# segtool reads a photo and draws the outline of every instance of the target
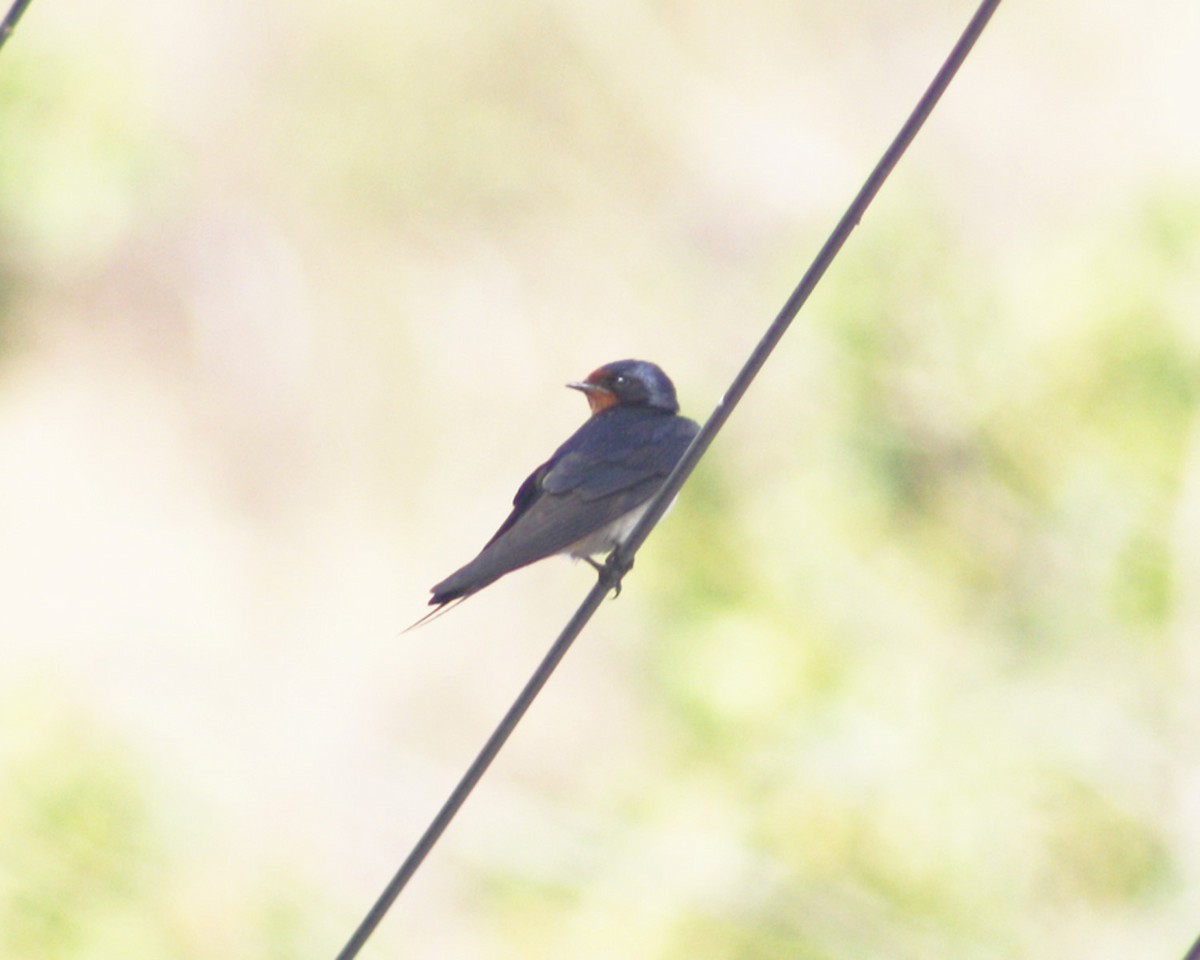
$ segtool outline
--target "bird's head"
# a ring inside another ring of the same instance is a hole
[[[604,365],[591,373],[583,381],[568,383],[568,387],[584,392],[593,415],[615,406],[641,406],[676,414],[679,408],[673,383],[656,364],[639,360],[621,360]]]

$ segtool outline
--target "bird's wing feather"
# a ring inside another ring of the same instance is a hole
[[[550,470],[554,464],[554,457],[540,466],[523,481],[513,499],[513,509],[505,520],[484,546],[484,550],[501,537],[514,525],[540,495],[544,478]]]
[[[582,450],[568,450],[549,462],[550,469],[541,478],[542,489],[551,493],[577,492],[586,499],[596,499],[639,484],[652,475],[665,476],[671,470],[699,428],[693,421],[678,416],[664,417],[659,416],[622,423],[620,419],[591,421],[597,428]]]

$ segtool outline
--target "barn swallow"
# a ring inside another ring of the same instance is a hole
[[[621,360],[598,368],[583,380],[565,385],[585,393],[592,416],[521,484],[513,500],[512,511],[476,558],[434,586],[429,604],[437,608],[416,623],[421,623],[511,572],[552,555],[563,554],[588,561],[600,572],[605,568],[591,557],[612,551],[622,544],[699,429],[698,423],[680,415],[674,384],[656,364],[638,360]]]

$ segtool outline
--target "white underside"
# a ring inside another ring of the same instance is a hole
[[[563,552],[577,559],[602,554],[607,554],[615,547],[624,543],[635,526],[645,513],[650,501],[630,511],[605,527],[572,544]],[[673,500],[668,509],[675,504]]]

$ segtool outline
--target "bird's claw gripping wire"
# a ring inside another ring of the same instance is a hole
[[[623,578],[633,566],[633,560],[625,558],[623,551],[619,546],[614,548],[603,563],[598,562],[590,557],[583,558],[597,571],[600,581],[605,583],[614,592],[613,600],[620,596]]]

